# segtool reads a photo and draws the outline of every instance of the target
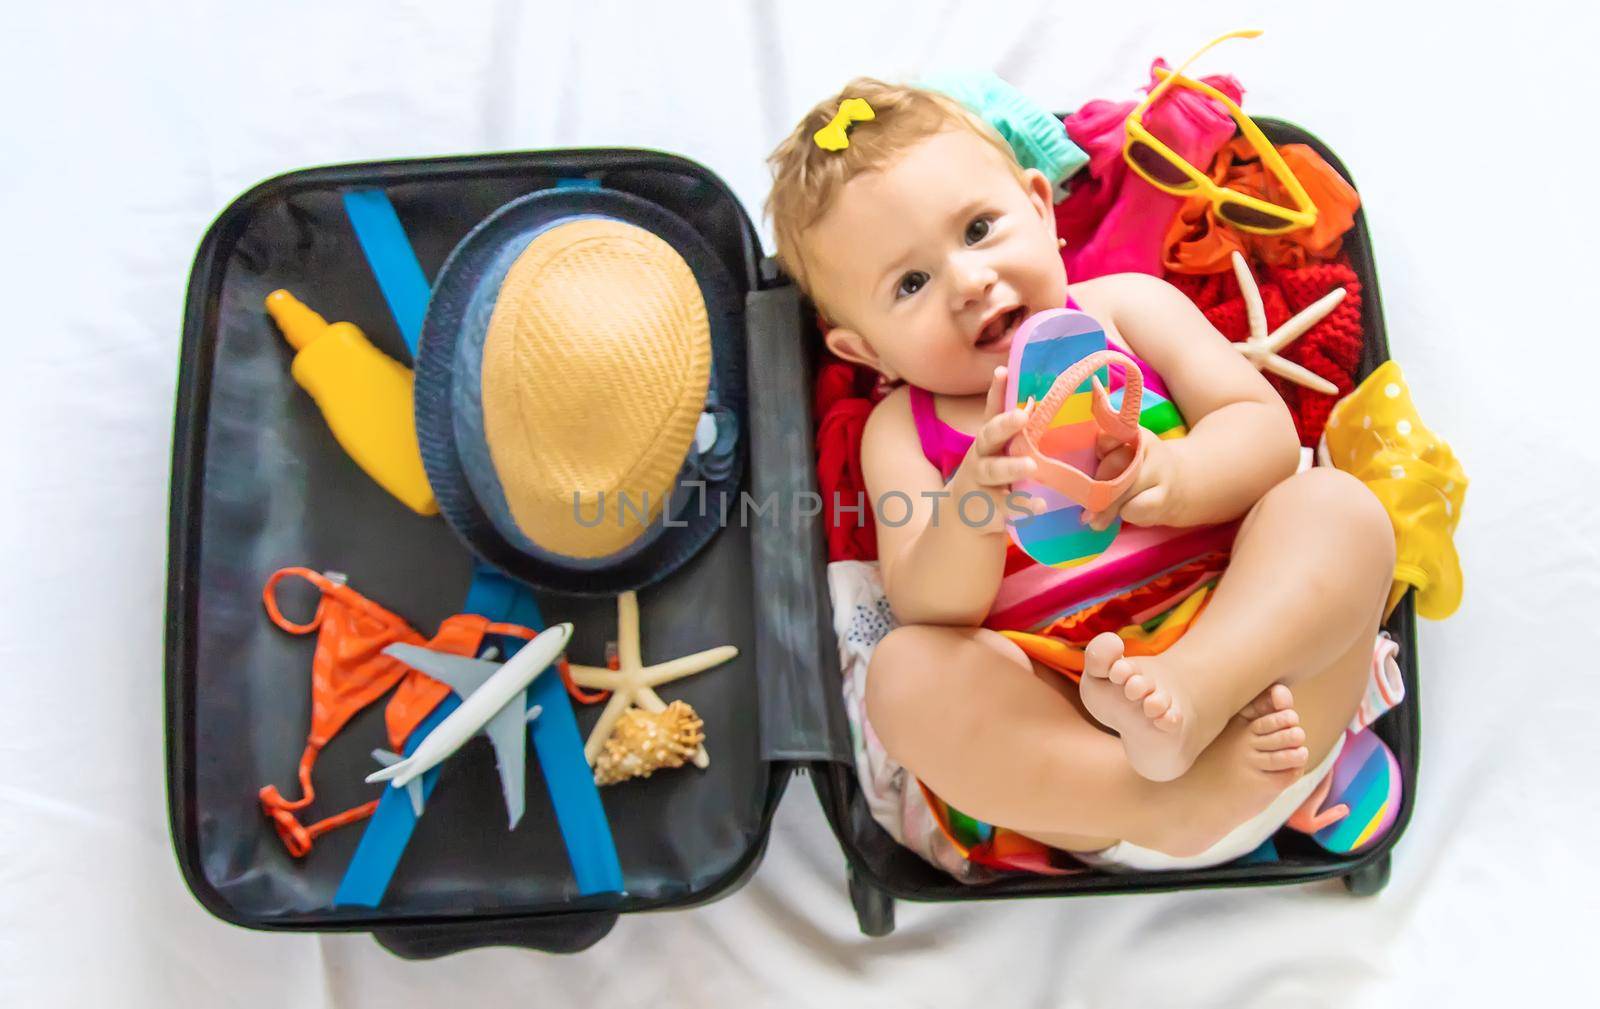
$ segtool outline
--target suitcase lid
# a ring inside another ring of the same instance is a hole
[[[409,352],[344,214],[340,195],[353,188],[381,187],[395,207],[426,276],[432,278],[459,238],[506,201],[567,179],[590,178],[660,204],[686,220],[715,248],[745,297],[752,401],[745,433],[750,458],[782,462],[751,466],[751,496],[758,501],[811,481],[808,376],[790,368],[799,326],[799,301],[760,258],[756,229],[725,185],[701,165],[660,152],[608,149],[445,158],[309,169],[268,180],[238,198],[215,221],[199,248],[188,289],[174,444],[167,623],[169,812],[180,863],[196,898],[223,919],[252,927],[337,929],[416,924],[511,923],[531,915],[561,916],[573,935],[576,915],[682,906],[711,899],[747,877],[757,863],[793,761],[847,758],[848,741],[837,694],[824,688],[832,662],[819,538],[811,528],[811,560],[796,557],[794,534],[778,522],[734,520],[667,583],[640,591],[641,635],[646,663],[726,643],[740,647],[738,658],[662,691],[689,701],[705,721],[712,762],[601,790],[629,890],[621,897],[577,893],[548,798],[531,782],[524,822],[507,838],[491,753],[474,739],[451,759],[378,909],[327,906],[364,828],[351,827],[323,835],[306,859],[290,860],[257,805],[254,789],[270,783],[297,795],[293,774],[308,723],[311,641],[286,635],[266,621],[258,596],[267,574],[289,564],[345,572],[352,587],[402,616],[425,636],[462,606],[471,572],[470,556],[439,519],[417,516],[392,499],[343,455],[310,397],[289,376],[291,352],[261,309],[266,292],[286,287],[329,319],[355,321],[381,350],[405,362]],[[352,721],[315,765],[316,798],[306,821],[372,799],[367,751],[384,741],[379,703]],[[537,594],[547,621],[574,621],[573,660],[599,665],[616,626],[616,601]],[[599,711],[578,715],[585,732]]]

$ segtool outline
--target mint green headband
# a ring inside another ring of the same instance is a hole
[[[948,95],[988,122],[1009,144],[1022,167],[1036,169],[1052,182],[1056,203],[1065,198],[1069,178],[1089,161],[1087,155],[1068,138],[1062,121],[997,75],[986,71],[938,73],[919,81],[919,85]]]

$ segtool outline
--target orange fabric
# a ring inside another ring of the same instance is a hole
[[[1212,274],[1231,270],[1231,252],[1240,251],[1251,261],[1275,267],[1297,268],[1338,257],[1344,233],[1351,229],[1360,202],[1357,194],[1338,172],[1310,147],[1300,144],[1288,144],[1276,148],[1316,206],[1318,214],[1315,225],[1278,235],[1261,235],[1239,231],[1217,217],[1208,197],[1196,196],[1186,200],[1169,228],[1164,246],[1163,265],[1171,273]],[[1221,150],[1207,174],[1216,184],[1286,206],[1288,198],[1275,178],[1266,172],[1248,140],[1238,136]]]
[[[1210,600],[1210,582],[1191,591],[1164,619],[1154,626],[1132,625],[1115,630],[1124,642],[1124,653],[1131,657],[1156,655],[1162,653],[1185,634]],[[1018,645],[1029,658],[1067,677],[1075,683],[1080,681],[1084,666],[1084,654],[1088,640],[1073,640],[1072,635],[1054,636],[1050,634],[1002,630],[1001,634]]]
[[[303,857],[320,834],[370,816],[377,806],[376,799],[306,826],[294,815],[315,801],[311,772],[322,747],[357,713],[399,684],[384,714],[390,747],[398,752],[419,723],[446,697],[449,687],[382,653],[391,643],[407,643],[454,655],[475,656],[487,632],[530,639],[537,633],[523,626],[491,622],[479,615],[458,614],[445,619],[433,639],[427,641],[398,616],[346,586],[304,567],[289,567],[274,573],[263,588],[263,602],[271,620],[282,629],[298,636],[318,632],[311,677],[311,726],[297,771],[302,797],[291,802],[270,784],[258,792],[260,804],[292,857]],[[276,585],[290,574],[312,583],[322,593],[310,622],[300,625],[284,617],[276,601]],[[569,691],[576,695],[564,657],[560,661],[561,675]]]
[[[917,779],[936,826],[942,835],[963,858],[976,864],[999,870],[1028,872],[1043,875],[1068,875],[1085,872],[1086,868],[1069,854],[1006,828],[989,828],[983,837],[961,838],[951,820],[952,815],[960,816],[971,827],[979,827],[978,823],[954,810]]]
[[[1078,683],[1083,669],[1083,650],[1094,637],[1108,630],[1124,638],[1126,654],[1133,656],[1158,654],[1178,639],[1209,600],[1207,589],[1226,567],[1228,554],[1214,553],[1199,557],[1144,584],[1064,616],[1030,632],[1007,630],[999,632],[1019,646],[1030,658]]]
[[[357,713],[395,685],[411,669],[381,652],[388,645],[401,642],[422,645],[425,641],[404,620],[351,589],[307,568],[285,568],[271,575],[263,590],[263,601],[270,619],[282,629],[294,634],[319,633],[312,663],[312,716],[308,745],[320,749]],[[277,604],[275,590],[279,581],[292,574],[315,584],[322,594],[311,622],[297,625],[284,617]]]

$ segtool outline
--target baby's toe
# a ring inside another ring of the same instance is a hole
[[[1143,700],[1143,712],[1146,717],[1153,720],[1158,719],[1167,713],[1171,705],[1171,697],[1166,691],[1158,687],[1150,692]]]
[[[1256,749],[1265,751],[1295,749],[1303,747],[1306,740],[1304,729],[1298,726],[1294,726],[1262,735],[1252,736],[1252,744]]]
[[[1292,706],[1292,693],[1287,686],[1280,683],[1272,686],[1261,692],[1240,712],[1240,716],[1249,721],[1253,721],[1277,710],[1285,709]]]
[[[1152,723],[1155,728],[1164,732],[1177,732],[1181,729],[1184,719],[1181,707],[1175,703],[1169,703],[1167,709],[1160,716],[1153,719]]]
[[[1093,677],[1105,678],[1113,664],[1123,657],[1124,645],[1122,639],[1113,632],[1105,632],[1093,638],[1085,649],[1085,674]]]
[[[1119,659],[1111,664],[1107,674],[1108,678],[1115,684],[1124,686],[1136,673],[1136,668],[1134,664],[1126,659]]]
[[[1305,746],[1290,749],[1263,751],[1256,751],[1252,758],[1253,763],[1262,770],[1275,771],[1298,769],[1305,766],[1309,757],[1309,752]]]
[[[1139,702],[1155,689],[1155,683],[1141,674],[1135,673],[1127,678],[1123,686],[1124,695],[1130,701]]]
[[[1264,692],[1253,700],[1244,708],[1240,710],[1239,716],[1247,721],[1252,722],[1270,713],[1271,709],[1267,694]]]
[[[1266,714],[1252,721],[1250,725],[1251,732],[1258,736],[1268,735],[1300,725],[1300,717],[1295,709],[1287,709]]]

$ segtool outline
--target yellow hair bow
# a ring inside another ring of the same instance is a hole
[[[847,127],[854,122],[871,120],[875,118],[874,111],[866,100],[861,98],[849,98],[842,102],[836,115],[828,125],[815,132],[813,136],[814,141],[820,148],[830,151],[839,151],[848,147]]]

